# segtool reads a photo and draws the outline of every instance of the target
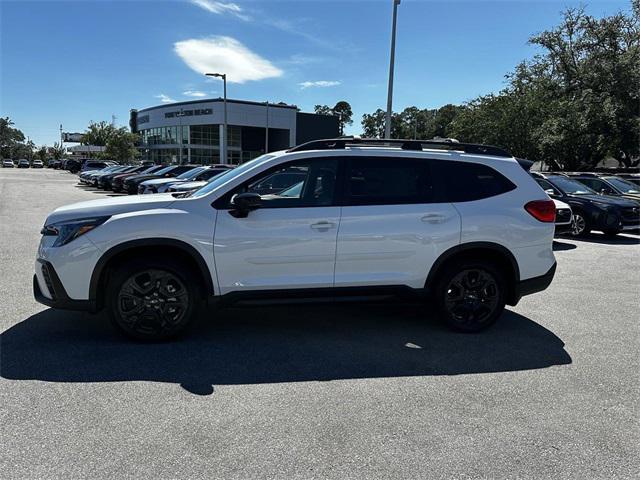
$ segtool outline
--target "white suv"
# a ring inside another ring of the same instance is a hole
[[[107,311],[114,324],[127,334],[140,339],[155,340],[170,337],[184,330],[202,305],[251,298],[387,295],[394,292],[432,300],[442,319],[459,331],[477,331],[494,323],[507,304],[515,305],[522,296],[545,289],[552,280],[556,265],[552,248],[555,213],[554,203],[511,155],[494,147],[438,141],[389,141],[344,138],[311,142],[285,151],[264,155],[218,177],[188,196],[163,194],[95,200],[58,208],[46,219],[35,268],[34,293],[37,300],[54,308]]]

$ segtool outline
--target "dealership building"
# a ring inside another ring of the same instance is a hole
[[[172,103],[138,110],[131,110],[130,121],[131,130],[140,135],[142,159],[162,163],[176,163],[209,164],[222,163],[221,146],[224,133],[224,101],[220,98]],[[239,164],[268,152],[285,149],[315,139],[338,137],[339,132],[338,117],[299,112],[297,106],[281,103],[255,102],[227,99],[228,146],[227,151],[228,163]]]

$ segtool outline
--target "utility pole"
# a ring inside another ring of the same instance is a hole
[[[394,69],[395,49],[397,14],[397,8],[401,0],[393,0],[393,12],[392,25],[391,40],[390,59],[389,74],[388,89],[387,108],[385,122],[385,138],[390,140],[391,136],[392,106],[393,86]]]

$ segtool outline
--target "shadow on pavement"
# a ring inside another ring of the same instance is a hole
[[[529,319],[510,311],[489,331],[473,335],[453,333],[434,320],[424,319],[422,307],[401,305],[348,304],[344,305],[320,305],[230,308],[211,312],[217,321],[203,321],[184,338],[171,343],[143,344],[130,341],[116,334],[102,316],[48,309],[29,318],[7,330],[0,336],[0,375],[8,379],[23,380],[32,379],[54,382],[103,382],[139,380],[176,383],[194,394],[206,395],[212,393],[215,385],[245,384],[387,377],[466,374],[526,370],[572,363],[562,341],[550,331]]]
[[[590,233],[589,235],[582,237],[574,237],[572,240],[581,242],[614,245],[629,245],[640,244],[640,237],[623,234],[619,234],[614,236],[610,236],[599,233]]]
[[[572,250],[577,248],[577,246],[573,244],[569,243],[565,243],[555,240],[554,239],[552,249],[553,247],[553,251],[559,251]]]

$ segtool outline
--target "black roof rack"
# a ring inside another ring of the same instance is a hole
[[[488,155],[512,158],[511,154],[505,150],[497,147],[478,144],[461,143],[450,140],[426,140],[392,139],[364,138],[353,137],[340,137],[331,139],[315,140],[294,147],[288,150],[288,152],[296,152],[312,150],[322,150],[343,149],[349,146],[399,146],[402,150],[422,151],[423,147],[432,148],[440,148],[447,150],[462,151],[469,154]]]

